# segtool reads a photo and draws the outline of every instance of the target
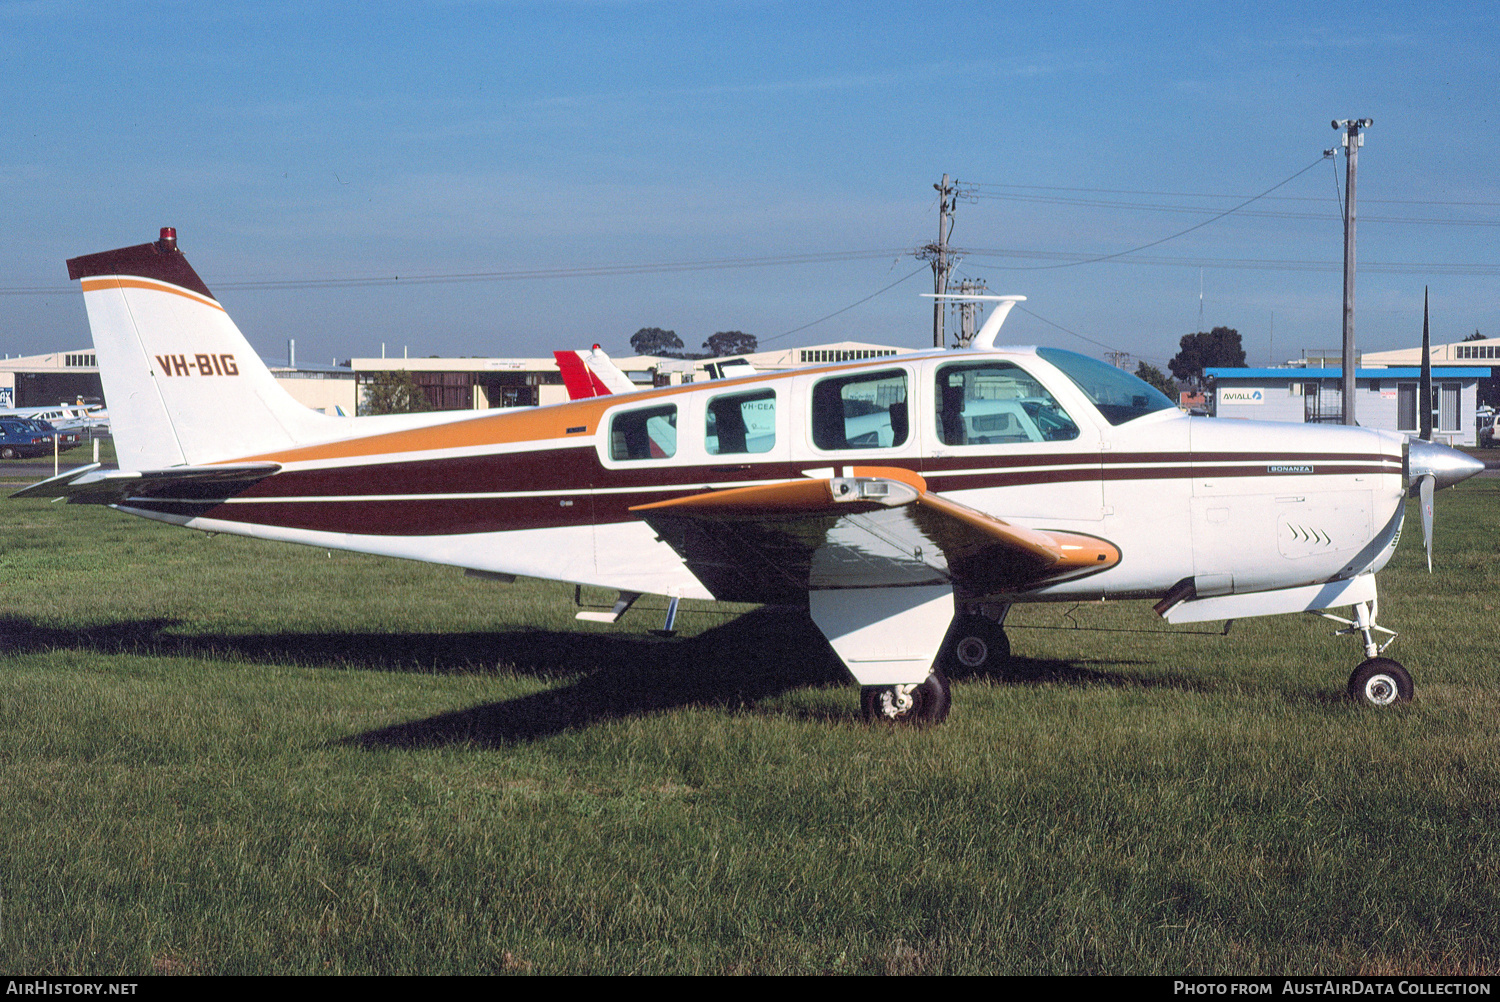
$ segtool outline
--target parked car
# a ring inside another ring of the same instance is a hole
[[[75,447],[81,443],[83,437],[77,430],[67,429],[69,430],[60,429],[45,419],[35,418],[27,422],[41,430],[43,434],[58,436],[58,451],[65,451]]]
[[[0,459],[30,458],[47,454],[53,451],[53,439],[40,428],[20,419],[0,419]]]
[[[1492,407],[1482,406],[1476,411],[1477,441],[1478,446],[1484,448],[1492,448],[1496,446],[1496,413]]]

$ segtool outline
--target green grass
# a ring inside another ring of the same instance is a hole
[[[1426,574],[1415,530],[1382,578],[1381,622],[1403,633],[1388,652],[1413,670],[1419,695],[1411,706],[1368,712],[1341,698],[1358,646],[1306,615],[1169,629],[1143,603],[1019,608],[1012,614],[1013,676],[959,681],[949,723],[913,732],[865,726],[856,695],[803,613],[685,602],[676,640],[654,638],[664,602],[644,599],[619,628],[575,622],[570,588],[533,581],[500,587],[449,569],[185,532],[90,508],[10,501],[0,535],[0,827],[0,969],[39,974],[264,973],[1495,973],[1500,966],[1500,646],[1494,629],[1500,604],[1500,482],[1477,479],[1438,497],[1437,574]]]

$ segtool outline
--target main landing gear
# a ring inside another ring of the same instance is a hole
[[[935,668],[922,683],[864,687],[861,692],[861,703],[866,721],[873,722],[920,725],[941,723],[948,715],[951,704],[950,682],[940,669]]]
[[[1381,656],[1382,652],[1395,638],[1395,632],[1376,625],[1377,601],[1355,603],[1353,608],[1355,619],[1349,620],[1323,612],[1319,615],[1347,625],[1338,634],[1360,634],[1363,640],[1366,659],[1353,672],[1348,680],[1347,691],[1350,699],[1364,706],[1382,707],[1410,701],[1414,693],[1414,684],[1408,671],[1397,661]],[[1390,636],[1383,644],[1376,643],[1373,635],[1376,631]]]
[[[1009,660],[1011,652],[1008,637],[1003,627],[1003,614],[999,621],[975,614],[960,614],[954,618],[939,656],[939,664],[950,676],[961,677],[998,673]]]
[[[1002,624],[1010,606],[999,606],[998,616],[992,618],[973,612],[961,612],[953,618],[930,673],[922,683],[864,687],[861,691],[861,703],[866,721],[918,725],[939,723],[947,717],[951,706],[950,677],[962,678],[998,674],[1010,659],[1010,643]]]

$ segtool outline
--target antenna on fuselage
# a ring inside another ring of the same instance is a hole
[[[935,294],[922,293],[922,297],[958,301],[984,301],[993,302],[997,304],[978,332],[974,336],[968,347],[983,350],[993,348],[996,336],[1008,314],[1017,302],[1025,301],[1027,297],[1020,295]]]

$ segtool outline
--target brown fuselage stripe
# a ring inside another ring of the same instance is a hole
[[[605,469],[592,447],[286,472],[259,481],[227,503],[145,498],[130,501],[128,506],[186,516],[204,516],[232,522],[297,529],[375,535],[448,535],[638,521],[630,507],[676,498],[703,489],[702,485],[795,479],[805,464],[763,463]],[[1214,453],[1192,466],[1157,466],[1182,459],[1152,456],[1152,466],[1086,465],[1087,457],[1053,457],[1052,463],[1078,462],[1073,467],[995,469],[996,456],[891,465],[921,473],[935,492],[1076,483],[1258,477],[1375,475],[1400,473],[1398,461],[1376,456],[1349,457],[1336,454],[1298,455]],[[487,493],[528,495],[505,497],[443,496]],[[1296,472],[1268,473],[1268,466],[1285,466]]]

